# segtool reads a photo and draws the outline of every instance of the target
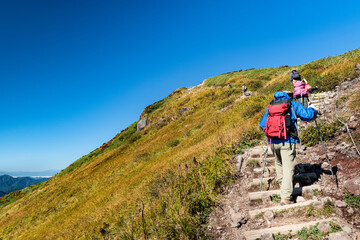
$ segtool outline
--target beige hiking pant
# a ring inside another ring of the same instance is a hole
[[[275,164],[277,176],[276,180],[281,184],[281,191],[280,195],[282,199],[290,200],[293,189],[293,180],[294,170],[296,163],[296,144],[291,142],[291,148],[289,143],[278,143],[276,144],[271,144],[271,149],[275,157]]]

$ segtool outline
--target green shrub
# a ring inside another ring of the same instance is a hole
[[[164,191],[170,186],[174,184],[178,179],[175,172],[170,170],[168,170],[165,174],[156,176],[155,180],[149,183],[149,193],[152,198],[159,198]]]
[[[299,231],[298,231],[296,236],[302,240],[317,240],[324,239],[322,238],[326,235],[322,233],[317,229],[318,224],[315,225],[317,226],[310,226],[309,229],[305,228],[303,228]]]
[[[334,121],[330,123],[326,123],[324,120],[320,120],[319,122],[318,120],[318,124],[323,141],[327,141],[333,138],[336,131],[337,132],[338,131],[342,124],[338,121]],[[316,126],[309,126],[304,131],[300,133],[300,137],[302,144],[304,144],[308,146],[313,146],[321,142],[321,140]]]
[[[128,143],[130,143],[130,144],[135,142],[141,138],[140,132],[139,134],[138,132],[134,134],[129,138]]]
[[[292,237],[291,231],[290,230],[288,234],[280,234],[282,233],[273,234],[273,236],[274,240],[284,240],[291,239]]]
[[[187,138],[188,137],[201,128],[202,128],[203,124],[202,122],[201,124],[200,124],[196,126],[192,129],[185,132],[184,134]]]
[[[142,115],[146,115],[150,114],[156,110],[157,109],[161,107],[165,103],[165,99],[163,99],[161,100],[156,102],[146,107],[143,112]]]
[[[333,202],[332,202],[329,200],[327,200],[324,204],[322,208],[320,209],[320,213],[321,215],[326,217],[330,217],[331,215],[335,210],[334,211],[334,206]]]
[[[319,192],[318,189],[313,189],[313,194],[314,196],[318,196]]]
[[[248,90],[251,91],[255,91],[259,89],[264,85],[263,82],[265,80],[270,80],[265,78],[262,80],[258,80],[250,81],[247,86]]]
[[[171,147],[176,147],[180,142],[180,140],[176,139],[177,140],[172,140],[168,141],[167,146],[173,148]]]
[[[150,159],[151,155],[149,152],[144,152],[146,153],[142,153],[135,156],[134,161],[135,162],[142,161],[146,161]]]
[[[243,132],[242,134],[239,138],[240,140],[237,144],[237,145],[240,149],[244,149],[252,147],[259,143],[264,137],[264,135],[260,128],[250,128]]]
[[[330,231],[331,233],[335,232],[339,232],[343,230],[342,229],[340,225],[334,222],[330,221],[329,224],[331,228]]]
[[[238,143],[233,143],[229,146],[223,146],[222,149],[223,152],[228,155],[231,156],[242,154],[245,152],[240,148],[240,147]]]
[[[278,194],[272,194],[271,197],[271,201],[276,203],[280,203],[281,199],[280,195]]]
[[[219,109],[222,109],[231,105],[234,101],[234,99],[226,99],[222,101],[218,104],[217,108]]]
[[[327,217],[331,216],[331,215],[334,211],[334,203],[329,200],[327,200],[324,204],[322,208],[319,209],[314,207],[312,203],[306,210],[305,215],[309,217],[313,216],[318,217],[324,216]]]
[[[356,208],[360,208],[360,195],[359,195],[356,197],[351,195],[347,193],[345,193],[344,198],[345,198],[345,202],[350,206]]]

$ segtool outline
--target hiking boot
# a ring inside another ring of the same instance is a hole
[[[280,205],[282,206],[290,204],[293,204],[294,202],[290,200],[285,199],[281,199]]]

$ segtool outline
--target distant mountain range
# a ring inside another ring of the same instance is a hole
[[[0,171],[0,175],[8,175],[14,177],[51,177],[60,172],[59,170],[45,170],[47,171],[31,172],[18,171],[10,172]]]
[[[20,190],[28,186],[30,186],[47,180],[50,178],[43,178],[39,177],[35,178],[29,177],[14,177],[7,175],[1,175],[0,178],[0,197],[1,197],[11,192],[18,190]]]

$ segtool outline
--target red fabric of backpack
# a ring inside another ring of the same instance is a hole
[[[269,106],[268,109],[268,114],[265,127],[264,130],[266,136],[270,138],[282,139],[286,139],[289,135],[289,128],[286,123],[286,118],[290,118],[289,109],[290,111],[291,104],[291,100],[282,100],[278,101],[272,101]]]

